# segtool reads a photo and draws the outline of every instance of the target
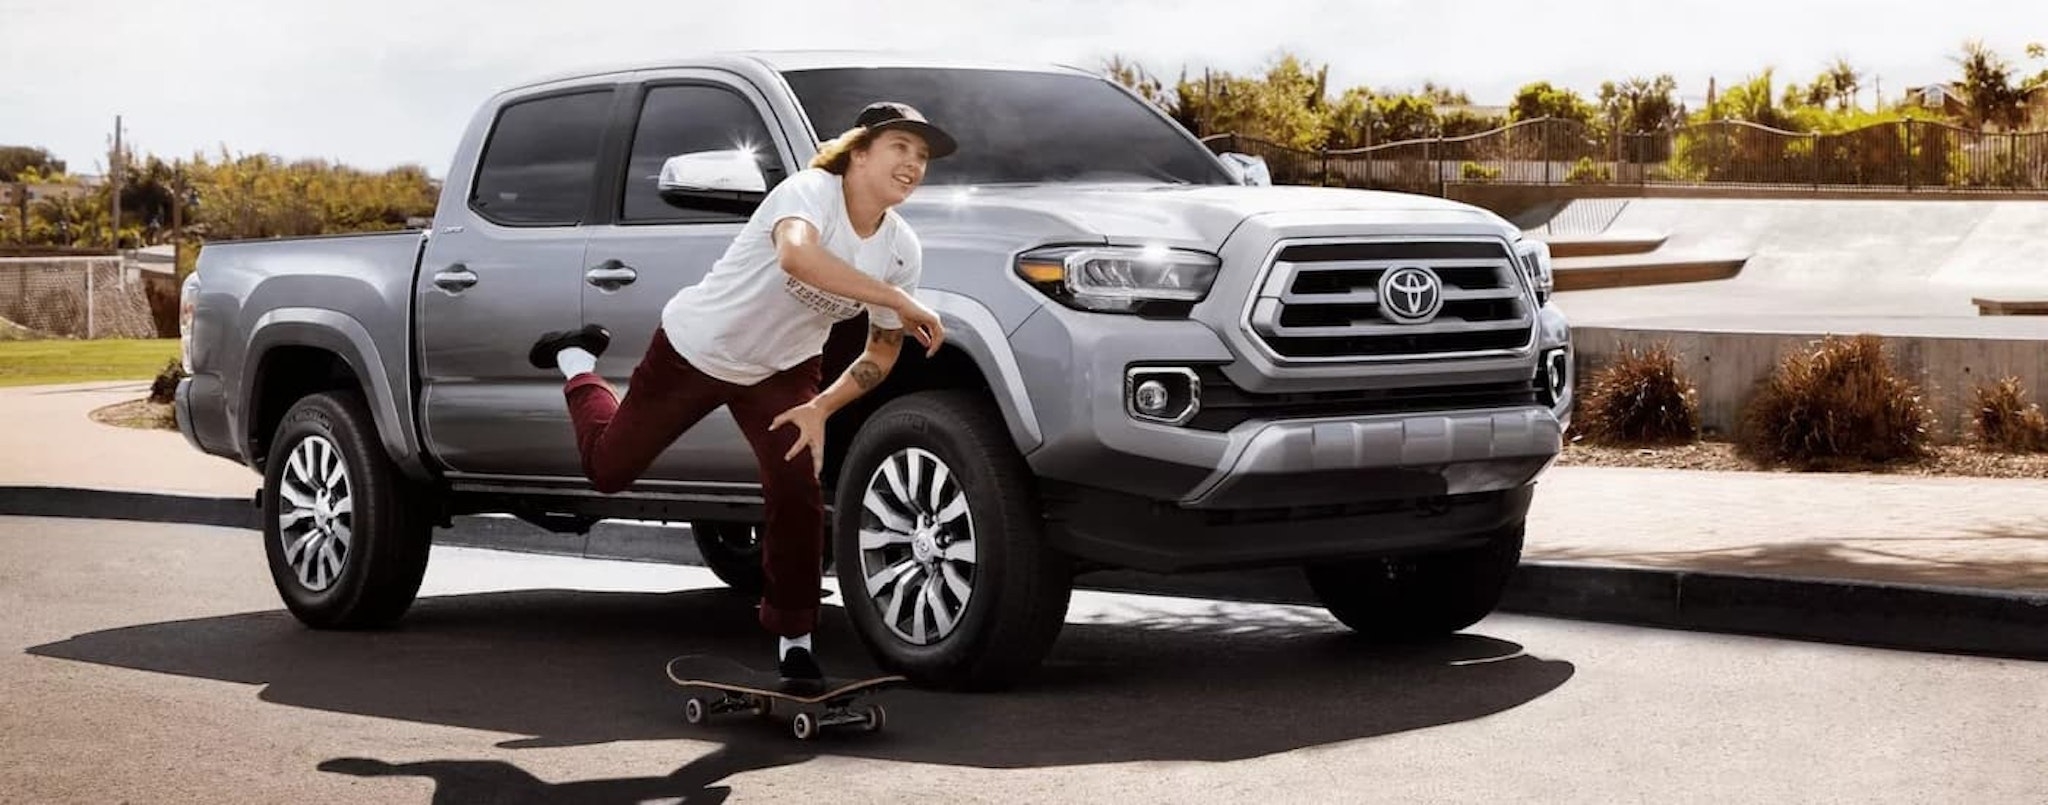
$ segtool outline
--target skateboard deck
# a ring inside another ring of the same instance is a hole
[[[856,698],[906,682],[906,677],[895,675],[861,678],[828,677],[813,686],[793,687],[783,682],[777,672],[750,667],[726,657],[710,655],[682,655],[669,660],[666,671],[671,681],[687,689],[700,689],[705,695],[693,695],[685,701],[685,719],[692,724],[700,724],[714,715],[747,710],[764,717],[776,715],[778,701],[794,712],[789,722],[793,733],[800,740],[814,739],[823,728],[853,726],[872,733],[883,728],[886,715],[881,705],[871,703],[855,708]]]

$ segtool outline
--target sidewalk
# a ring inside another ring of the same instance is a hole
[[[1697,571],[1791,578],[1897,583],[2048,593],[2048,479],[2032,480],[1706,472],[1592,467],[1557,467],[1541,482],[1529,523],[1525,560],[1533,561]],[[91,422],[90,411],[147,395],[147,383],[99,383],[59,387],[0,388],[0,486],[45,486],[173,493],[248,499],[262,479],[237,463],[197,453],[172,431],[143,431]]]

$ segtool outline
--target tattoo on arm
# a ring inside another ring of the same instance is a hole
[[[863,391],[873,390],[884,378],[884,373],[880,367],[871,361],[863,359],[854,364],[849,370],[850,375]]]
[[[869,339],[870,343],[883,346],[900,346],[904,335],[902,329],[887,329],[871,326]]]

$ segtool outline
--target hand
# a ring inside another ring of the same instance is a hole
[[[936,313],[906,293],[903,304],[896,309],[906,330],[927,348],[927,357],[935,356],[945,338],[944,326]]]
[[[769,427],[771,433],[787,424],[793,424],[798,428],[797,440],[785,456],[785,460],[794,460],[807,446],[810,450],[814,465],[814,473],[822,474],[825,428],[828,413],[812,401],[795,406],[774,418]]]

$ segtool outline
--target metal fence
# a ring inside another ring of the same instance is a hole
[[[1717,121],[1652,132],[1623,134],[1569,120],[1528,120],[1474,135],[1408,140],[1346,150],[1300,150],[1237,134],[1217,134],[1202,139],[1215,152],[1235,151],[1264,157],[1276,183],[1340,186],[1445,195],[1448,186],[1460,184],[1706,186],[1777,189],[1861,189],[1899,192],[2002,193],[2048,191],[2048,132],[1988,133],[1932,121],[1898,121],[1832,134],[1784,131],[1742,121]]]
[[[121,259],[112,257],[0,258],[0,337],[137,338],[162,337],[139,271],[124,269]]]

